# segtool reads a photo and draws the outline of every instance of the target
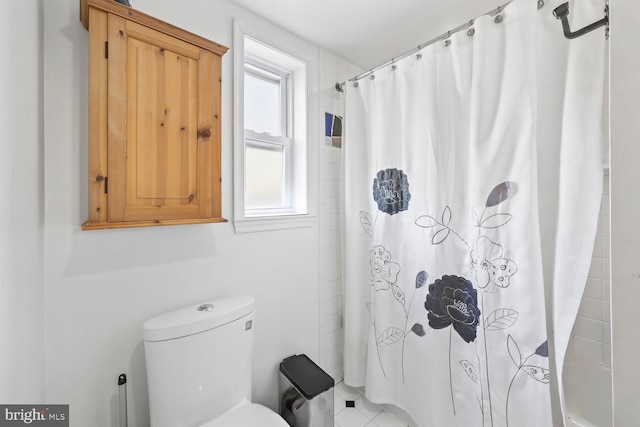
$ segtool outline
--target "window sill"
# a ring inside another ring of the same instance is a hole
[[[312,227],[316,221],[316,217],[309,215],[278,215],[275,216],[246,217],[242,219],[234,219],[235,233],[247,233],[291,229]]]

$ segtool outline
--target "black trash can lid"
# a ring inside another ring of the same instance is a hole
[[[323,392],[328,390],[334,386],[334,379],[330,376],[304,354],[287,357],[280,363],[280,371],[296,388],[308,401]]]

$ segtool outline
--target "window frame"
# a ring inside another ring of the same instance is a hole
[[[255,217],[294,212],[293,208],[292,193],[292,154],[293,146],[292,148],[291,138],[258,133],[245,128],[245,151],[247,147],[260,148],[269,150],[281,146],[284,158],[283,173],[283,200],[282,204],[257,207],[247,207],[247,200],[245,196],[245,216],[250,217]],[[245,172],[245,182],[246,180],[246,170]]]
[[[267,24],[256,26],[246,22],[234,20],[234,199],[234,225],[236,233],[310,227],[317,223],[318,154],[319,122],[317,117],[318,51],[316,47],[301,39],[277,27]],[[244,130],[244,83],[245,61],[278,74],[284,70],[267,63],[245,51],[245,36],[254,44],[265,46],[302,64],[303,73],[293,72],[288,80],[289,114],[294,118],[285,124],[291,139],[289,153],[291,164],[291,182],[288,194],[293,195],[288,207],[282,208],[250,210],[245,208],[245,150],[247,138],[257,143],[284,143],[276,137]],[[304,103],[296,97],[296,91],[303,94]]]
[[[245,52],[245,63],[244,76],[248,74],[260,79],[277,84],[279,93],[278,98],[278,132],[276,136],[265,132],[259,132],[253,129],[244,128],[245,148],[245,156],[247,147],[268,149],[281,148],[284,157],[283,166],[283,200],[281,204],[275,204],[258,207],[247,207],[248,201],[245,192],[245,217],[259,217],[279,214],[294,213],[293,199],[292,195],[293,187],[293,157],[294,145],[292,141],[292,98],[291,71],[278,66],[274,64]],[[246,169],[245,171],[245,184],[246,182]]]
[[[292,93],[291,82],[291,71],[283,69],[254,56],[245,53],[245,74],[248,72],[258,78],[268,81],[275,82],[279,82],[280,102],[286,105],[279,105],[280,117],[280,132],[279,136],[290,136],[293,128],[290,126],[292,111],[290,107],[292,101],[291,97]],[[281,83],[284,79],[284,84]]]

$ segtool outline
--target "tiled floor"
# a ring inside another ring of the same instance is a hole
[[[407,424],[400,421],[396,416],[379,405],[370,402],[363,396],[361,391],[350,387],[341,382],[334,388],[334,395],[335,427],[407,427]],[[346,400],[355,401],[355,407],[346,407]]]

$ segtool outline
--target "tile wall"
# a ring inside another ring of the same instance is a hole
[[[580,358],[599,363],[611,369],[611,350],[610,295],[610,244],[609,177],[607,172],[604,179],[604,185],[598,227],[591,265],[582,301],[573,330],[568,353]]]
[[[341,188],[341,149],[325,145],[324,131],[319,140],[320,147],[319,220],[319,245],[320,261],[319,265],[320,319],[320,359],[318,364],[338,382],[342,379],[342,342],[343,338],[342,315],[342,299],[341,208],[340,198]],[[358,68],[339,58],[321,49],[320,54],[319,86],[320,90],[319,109],[323,130],[325,112],[343,116],[344,110],[344,95],[336,91],[334,83],[343,81],[360,73]]]

